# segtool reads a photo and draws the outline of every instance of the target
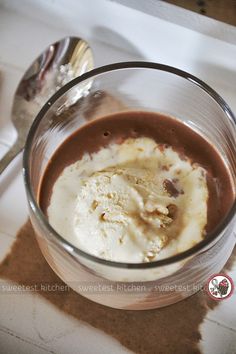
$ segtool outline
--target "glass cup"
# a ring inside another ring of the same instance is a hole
[[[53,229],[39,207],[39,189],[43,174],[50,159],[61,143],[75,131],[87,123],[113,113],[133,111],[145,111],[160,112],[177,118],[198,132],[214,145],[223,158],[231,176],[234,190],[236,186],[236,120],[230,109],[223,99],[207,85],[192,75],[172,67],[160,64],[144,62],[127,62],[108,65],[91,71],[73,80],[58,91],[45,105],[36,118],[29,133],[25,148],[23,173],[29,206],[30,217],[41,250],[48,263],[60,278],[78,293],[94,301],[111,307],[123,309],[145,309],[156,308],[172,304],[189,296],[201,289],[211,275],[220,271],[229,257],[234,247],[236,239],[233,230],[235,219],[236,204],[235,200],[229,212],[215,230],[202,241],[190,249],[186,251],[165,259],[148,263],[128,264],[101,259],[73,246]]]

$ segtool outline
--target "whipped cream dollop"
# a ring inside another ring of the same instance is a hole
[[[84,154],[81,160],[65,168],[54,184],[50,202],[47,212],[50,223],[54,229],[72,244],[86,252],[108,260],[131,263],[148,262],[165,258],[189,249],[203,239],[207,222],[207,210],[208,192],[206,176],[206,170],[197,164],[192,163],[186,156],[182,156],[171,147],[162,144],[158,144],[150,138],[142,137],[138,138],[130,138],[119,144],[114,143],[92,154]]]

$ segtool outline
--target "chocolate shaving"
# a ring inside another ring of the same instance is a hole
[[[163,186],[164,188],[170,196],[176,198],[181,194],[183,193],[183,191],[179,191],[176,187],[174,183],[175,182],[169,179],[165,179],[163,182]]]
[[[174,220],[176,216],[178,208],[177,207],[175,204],[171,204],[167,206],[167,208],[169,212],[168,216]]]

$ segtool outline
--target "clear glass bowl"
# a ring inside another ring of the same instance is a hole
[[[236,120],[227,104],[216,92],[196,77],[175,68],[160,64],[143,62],[127,62],[114,64],[98,68],[75,79],[66,85],[53,96],[42,109],[36,118],[29,133],[25,148],[23,173],[29,205],[30,216],[38,242],[44,256],[52,268],[63,281],[80,294],[94,301],[111,307],[125,309],[146,309],[162,307],[174,303],[191,295],[200,289],[211,275],[220,271],[229,257],[235,244],[234,226],[236,205],[235,201],[228,214],[212,234],[191,249],[166,259],[149,263],[135,264],[128,264],[109,261],[92,256],[75,247],[67,241],[52,228],[39,207],[38,200],[39,187],[46,165],[57,148],[70,134],[88,122],[115,112],[137,110],[160,112],[178,118],[201,134],[216,147],[223,157],[236,188]]]

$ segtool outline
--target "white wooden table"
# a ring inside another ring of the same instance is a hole
[[[96,66],[118,61],[133,60],[147,60],[165,63],[189,71],[204,80],[221,94],[236,113],[236,32],[235,28],[184,10],[152,0],[141,1],[125,0],[110,1],[106,0],[20,0],[0,0],[0,157],[14,141],[15,133],[10,121],[11,104],[16,86],[22,74],[36,56],[50,43],[68,35],[78,35],[88,40],[94,51]],[[9,294],[0,294],[0,353],[32,353],[76,353],[85,354],[128,353],[128,351],[112,338],[102,332],[63,314],[44,299],[30,294]],[[0,258],[2,259],[14,241],[16,232],[27,218],[27,208],[21,173],[21,157],[19,155],[0,178]],[[224,301],[213,311],[209,312],[201,327],[203,338],[201,345],[204,354],[231,354],[236,353],[236,293],[229,299]],[[236,265],[230,274],[236,283]]]

